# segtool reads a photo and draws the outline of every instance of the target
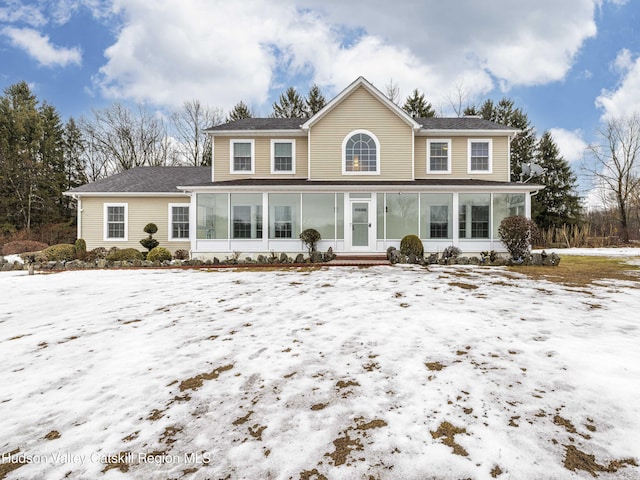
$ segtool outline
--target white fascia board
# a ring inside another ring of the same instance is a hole
[[[323,192],[420,192],[471,192],[494,193],[517,193],[532,192],[542,190],[545,186],[524,184],[496,185],[390,185],[380,181],[380,185],[336,185],[332,184],[322,185],[284,185],[234,186],[180,187],[189,188],[192,193],[253,192],[287,192],[300,193]]]
[[[67,196],[80,197],[177,197],[182,198],[189,195],[188,194],[179,192],[108,192],[64,192],[63,194]]]
[[[214,132],[208,132],[212,137],[221,136],[227,137],[228,136],[252,137],[273,136],[277,136],[281,137],[286,136],[291,136],[306,137],[307,133],[301,129],[286,130],[282,129],[276,129],[274,130],[217,130]]]
[[[489,129],[477,130],[457,129],[453,130],[435,129],[422,129],[415,134],[422,137],[460,136],[513,136],[518,134],[521,130],[493,130]]]

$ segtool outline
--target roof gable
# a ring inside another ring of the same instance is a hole
[[[324,117],[353,93],[361,87],[368,91],[371,95],[379,101],[408,125],[418,131],[422,126],[403,110],[391,101],[381,92],[363,77],[361,76],[352,83],[333,99],[322,109],[302,125],[302,129],[308,129]]]

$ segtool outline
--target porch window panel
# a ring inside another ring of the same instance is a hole
[[[310,228],[317,230],[321,234],[321,239],[325,240],[334,238],[336,234],[335,227],[336,218],[335,193],[309,193],[307,194],[302,194],[302,222],[301,231]]]
[[[236,239],[259,239],[263,238],[262,210],[262,194],[231,194],[231,238]]]
[[[501,221],[507,217],[517,215],[525,216],[525,194],[505,193],[507,194],[493,194],[493,238],[499,239],[498,231]]]
[[[384,240],[385,226],[384,222],[385,216],[385,193],[378,193],[377,196],[377,229],[376,236],[378,240]]]
[[[428,239],[451,239],[453,235],[453,194],[448,194],[433,193],[429,194],[420,194],[421,210],[421,238]]]
[[[336,239],[344,239],[344,193],[337,193],[336,196]]]
[[[386,193],[386,239],[402,239],[405,235],[412,234],[419,235],[418,227],[419,223],[418,212],[418,194],[408,193],[401,194],[391,193]]]
[[[216,193],[214,194],[197,194],[196,205],[196,235],[197,239],[228,239],[228,194]]]
[[[269,239],[297,239],[300,232],[300,194],[295,193],[293,194],[269,194],[268,198],[269,206]]]
[[[462,239],[488,239],[490,231],[490,216],[491,196],[488,192],[478,194],[459,194],[459,215],[458,219],[459,225],[459,237]]]

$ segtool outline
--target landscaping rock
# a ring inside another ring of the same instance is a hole
[[[68,270],[77,270],[86,268],[86,267],[85,263],[80,260],[74,260],[70,261],[65,264],[65,268]]]

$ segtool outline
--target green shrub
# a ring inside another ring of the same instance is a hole
[[[89,261],[93,261],[99,259],[106,259],[108,253],[106,248],[104,247],[98,247],[88,252],[85,260]]]
[[[422,257],[424,253],[424,247],[422,242],[417,235],[410,234],[403,237],[400,244],[400,250],[401,254],[406,255],[414,254],[418,257]]]
[[[172,255],[170,251],[163,247],[154,247],[147,255],[147,260],[152,262],[157,261],[167,261],[172,259]]]
[[[321,239],[321,234],[315,229],[310,228],[305,230],[300,233],[299,237],[303,242],[307,246],[309,254],[316,251],[317,244]]]
[[[143,260],[143,254],[138,250],[133,248],[117,249],[117,247],[114,251],[113,247],[106,256],[106,259],[110,261],[124,261]]]
[[[71,244],[56,244],[58,245],[53,245],[45,249],[43,252],[47,258],[48,261],[70,261],[76,259],[76,253],[75,246]]]
[[[33,252],[40,251],[45,249],[49,246],[45,243],[29,240],[20,240],[16,241],[9,242],[3,245],[2,250],[2,255],[7,255],[18,254],[28,252]]]
[[[144,227],[143,231],[149,235],[145,239],[140,240],[140,244],[144,247],[150,252],[153,249],[159,245],[159,241],[158,241],[151,236],[158,231],[158,227],[153,223],[149,223]]]
[[[85,240],[81,238],[80,238],[76,240],[75,245],[76,257],[81,260],[85,259],[87,255],[86,244]]]
[[[503,219],[499,226],[498,233],[503,243],[507,249],[513,260],[522,260],[529,256],[531,251],[531,246],[538,235],[538,229],[533,221],[523,216],[511,216]]]
[[[442,254],[442,258],[447,259],[453,258],[457,258],[462,253],[461,249],[455,246],[451,245],[443,250]]]
[[[174,259],[182,260],[186,260],[189,259],[189,251],[184,249],[179,249],[177,250],[176,250],[173,256]]]

